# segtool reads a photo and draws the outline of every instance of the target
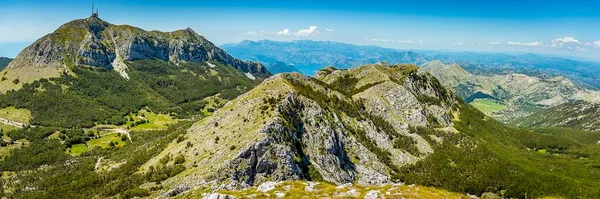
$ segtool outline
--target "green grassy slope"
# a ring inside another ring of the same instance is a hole
[[[579,100],[578,102],[567,103],[545,110],[541,111],[525,118],[513,121],[513,124],[523,127],[530,128],[561,127],[564,128],[572,128],[593,131],[600,131],[600,108],[600,104],[588,103]]]
[[[125,123],[124,116],[131,112],[136,112],[144,107],[148,107],[155,112],[172,113],[181,117],[199,114],[206,103],[201,99],[218,94],[223,98],[230,99],[254,87],[257,82],[248,78],[241,72],[231,67],[215,63],[213,68],[204,63],[185,63],[178,66],[159,60],[128,61],[130,80],[123,78],[117,72],[100,68],[78,67],[72,67],[73,75],[65,74],[58,78],[43,79],[30,84],[26,84],[19,91],[10,91],[0,96],[0,107],[12,107],[29,109],[32,115],[31,124],[35,125],[65,127],[89,127],[99,124],[115,124],[120,125]]]
[[[495,102],[491,100],[487,99],[482,99],[484,100],[476,100],[468,104],[474,105],[472,106],[476,107],[479,110],[487,114],[487,113],[491,113],[497,111],[506,109],[506,106]]]
[[[532,198],[547,196],[560,196],[568,198],[596,198],[600,196],[600,153],[589,148],[598,149],[598,145],[587,140],[600,140],[600,134],[581,132],[574,134],[562,132],[558,133],[539,133],[507,127],[489,118],[471,106],[463,106],[460,110],[460,117],[455,126],[461,133],[452,139],[461,144],[456,145],[450,142],[437,147],[438,152],[412,166],[406,167],[399,178],[406,182],[446,188],[453,191],[477,194],[487,191],[502,193],[507,197]],[[553,151],[553,153],[540,153],[541,148],[545,151]]]

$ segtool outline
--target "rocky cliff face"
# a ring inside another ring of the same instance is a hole
[[[84,66],[101,67],[118,71],[124,78],[128,78],[127,73],[127,67],[124,61],[151,59],[158,59],[177,64],[183,62],[197,62],[214,61],[230,66],[259,78],[264,78],[270,75],[266,68],[257,63],[242,61],[233,57],[191,29],[180,30],[171,32],[147,31],[127,25],[114,25],[95,17],[71,21],[61,26],[56,31],[45,36],[23,50],[7,68],[7,72],[14,75],[6,78],[20,78],[21,83],[28,83],[44,77],[57,77],[63,72],[68,72],[70,66]],[[26,72],[32,73],[36,72],[44,74],[30,75]]]
[[[158,165],[160,159],[181,154],[185,157],[187,169],[183,174],[167,180],[171,185],[183,183],[192,186],[201,181],[215,180],[229,187],[244,187],[270,180],[276,181],[301,179],[308,180],[323,180],[339,184],[354,182],[362,184],[379,184],[393,181],[392,176],[401,166],[413,163],[434,152],[432,145],[444,141],[442,134],[452,134],[456,132],[452,127],[453,109],[458,103],[454,95],[428,74],[419,72],[417,67],[410,65],[385,66],[371,65],[348,70],[324,69],[314,79],[295,73],[286,73],[277,75],[266,80],[258,87],[230,102],[213,115],[199,122],[189,129],[184,141],[170,145],[163,153],[147,163],[143,169]],[[429,129],[439,134],[423,133],[414,129]]]

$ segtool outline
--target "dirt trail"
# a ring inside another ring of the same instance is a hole
[[[104,157],[99,157],[97,160],[96,165],[95,163],[94,171],[96,171],[100,165],[101,161],[103,158]]]
[[[0,123],[3,123],[7,125],[13,126],[18,128],[22,128],[28,125],[29,124],[22,123],[15,121],[4,118],[0,118]]]

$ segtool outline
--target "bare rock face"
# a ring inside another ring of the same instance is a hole
[[[356,183],[366,185],[392,183],[394,174],[402,166],[413,163],[435,152],[433,145],[444,142],[442,137],[433,139],[428,135],[409,130],[414,127],[427,128],[443,133],[454,133],[452,125],[452,107],[458,103],[457,97],[428,74],[419,72],[415,66],[388,66],[372,65],[343,71],[328,68],[328,72],[321,72],[319,79],[303,76],[297,73],[286,73],[273,76],[249,92],[231,101],[213,115],[199,122],[188,131],[187,138],[194,143],[192,147],[187,147],[182,142],[169,147],[164,154],[184,154],[188,160],[199,164],[177,178],[182,180],[204,178],[208,181],[213,180],[239,188],[259,185],[268,182],[291,180],[325,181],[337,184]],[[143,167],[148,167],[162,156],[158,156]],[[377,79],[369,80],[374,74],[381,74]],[[335,82],[351,82],[343,85]]]

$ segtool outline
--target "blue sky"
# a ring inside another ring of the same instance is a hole
[[[571,0],[567,1],[547,0],[520,0],[436,1],[432,0],[390,1],[371,0],[367,1],[336,1],[314,0],[296,1],[210,0],[191,1],[175,0],[166,1],[150,0],[95,0],[102,19],[115,24],[129,24],[148,30],[171,31],[190,27],[217,44],[238,42],[245,39],[252,40],[267,39],[285,41],[302,39],[338,41],[362,45],[376,45],[400,49],[439,50],[502,52],[528,52],[600,60],[600,0]],[[74,19],[89,17],[91,1],[73,0],[51,1],[1,0],[0,5],[0,56],[14,57],[23,48],[44,35],[53,31],[62,24]]]

